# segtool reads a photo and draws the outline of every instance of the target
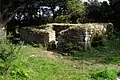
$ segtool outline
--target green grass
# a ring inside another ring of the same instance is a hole
[[[119,70],[120,68],[119,66],[120,62],[120,38],[116,37],[118,38],[112,39],[107,41],[107,45],[105,46],[94,48],[93,47],[90,51],[82,52],[76,51],[75,53],[70,56],[62,56],[62,55],[55,52],[46,51],[44,48],[40,47],[36,47],[36,48],[29,45],[22,45],[22,47],[19,52],[17,59],[15,59],[12,63],[10,68],[9,69],[7,74],[6,75],[2,75],[0,76],[0,80],[104,80],[106,77],[108,80],[112,80],[112,78],[115,78],[117,74],[117,70]]]
[[[92,60],[90,59],[95,60],[98,62],[108,64],[119,64],[120,62],[120,38],[119,37],[115,37],[114,39],[107,40],[106,45],[107,46],[99,46],[95,48],[91,48],[91,50],[83,52],[76,51],[76,52],[72,54],[72,59],[75,60]]]

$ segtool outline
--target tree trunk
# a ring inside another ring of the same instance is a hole
[[[53,14],[53,21],[54,21],[56,17],[55,10],[54,12],[55,7],[52,7],[51,10]]]

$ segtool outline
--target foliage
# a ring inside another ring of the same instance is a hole
[[[71,15],[75,14],[80,16],[76,16],[74,20],[74,18],[70,20],[75,24],[78,19],[83,20],[83,19],[87,20],[86,18],[94,19],[95,20],[99,20],[105,22],[109,21],[110,19],[113,23],[114,17],[113,15],[115,14],[112,8],[110,7],[113,7],[106,2],[107,1],[101,2],[100,2],[97,0],[90,0],[87,2],[86,2],[83,4],[81,0],[33,0],[14,0],[11,1],[7,0],[1,0],[0,2],[2,5],[0,15],[1,16],[0,19],[2,24],[2,21],[7,23],[8,22],[12,19],[16,17],[17,19],[17,21],[14,21],[14,24],[21,25],[25,24],[23,25],[37,25],[47,23],[48,18],[47,20],[46,18],[52,17],[54,18],[49,18],[52,20],[49,22],[54,22],[55,18],[58,16],[70,15],[70,19],[71,17]],[[110,1],[111,4],[112,2],[112,0],[108,0]],[[77,10],[77,14],[76,12]],[[47,8],[44,8],[45,7]]]
[[[52,17],[54,18],[51,18],[53,23],[54,21],[54,19],[58,16],[64,15],[68,15],[72,12],[78,11],[79,12],[83,12],[84,10],[84,6],[82,2],[78,0],[33,0],[35,1],[29,0],[30,1],[26,0],[21,0],[15,1],[13,0],[8,3],[7,4],[7,0],[3,1],[0,2],[5,4],[2,4],[3,8],[0,13],[2,17],[0,19],[6,22],[7,23],[12,20],[15,19],[13,23],[19,25],[17,24],[22,25],[37,25],[46,23],[47,19],[47,18]]]
[[[85,21],[85,13],[84,12],[74,11],[72,12],[71,12],[68,19],[70,20],[67,20],[71,23],[79,23],[83,21],[84,19]],[[86,21],[87,21],[87,20],[86,19]]]
[[[6,74],[10,67],[11,67],[11,63],[16,59],[18,54],[21,47],[19,47],[21,46],[17,47],[9,41],[10,40],[4,39],[2,38],[0,41],[0,73],[2,74]]]
[[[93,38],[91,43],[92,47],[101,46],[105,46],[107,41],[107,40],[106,36],[102,36],[98,37],[95,37]]]
[[[107,41],[107,45],[103,47],[99,47],[93,48],[91,50],[83,52],[78,51],[74,51],[75,54],[73,54],[70,56],[63,56],[55,52],[52,53],[56,53],[51,55],[50,56],[51,52],[43,50],[41,47],[33,47],[29,45],[22,45],[20,50],[19,53],[20,53],[16,59],[12,61],[12,63],[8,71],[6,72],[9,72],[5,75],[0,75],[0,79],[3,80],[17,80],[15,79],[24,80],[33,80],[31,79],[37,80],[41,79],[46,80],[68,80],[105,80],[105,78],[109,78],[108,80],[115,78],[117,74],[117,66],[119,70],[120,58],[120,48],[119,50],[120,44],[120,40],[119,36],[114,36],[114,38]],[[51,57],[52,55],[52,59]],[[53,57],[54,55],[54,59]],[[107,59],[108,57],[108,61]],[[115,59],[116,58],[118,59]],[[110,60],[111,59],[113,60]],[[119,72],[118,73],[119,75]]]
[[[99,4],[98,0],[89,0],[88,4],[87,5],[87,17],[89,18],[96,19],[97,17],[97,19],[101,18],[100,14],[101,16],[100,11],[100,2]],[[95,15],[96,14],[98,15]]]
[[[96,21],[94,22],[110,22],[108,21],[113,22],[114,19],[113,14],[114,14],[112,8],[111,7],[107,2],[107,1],[100,2],[97,0],[89,0],[88,2],[84,2],[84,4],[86,8],[85,13],[86,11],[85,16],[87,19],[92,19]]]
[[[83,12],[84,10],[85,9],[83,4],[81,0],[67,0],[67,4],[68,8],[71,12],[78,11],[79,12]]]
[[[19,58],[18,58],[12,62],[12,64],[8,71],[8,74],[6,75],[11,75],[9,76],[13,79],[18,79],[23,80],[29,78],[28,72],[29,72],[27,68],[26,70],[26,67],[21,66],[26,64],[24,63],[26,62],[22,62],[21,54],[20,56],[19,54]],[[19,63],[20,61],[20,65]]]
[[[106,68],[104,69],[103,69],[99,71],[94,71],[92,75],[91,73],[91,78],[95,79],[96,80],[106,80],[104,79],[109,80],[114,80],[117,76],[117,71],[115,69],[111,68]]]
[[[7,24],[5,23],[7,23],[11,20],[12,20],[15,15],[15,13],[19,10],[23,9],[26,5],[27,4],[29,4],[27,3],[32,1],[28,0],[30,1],[24,0],[10,0],[12,1],[6,0],[1,0],[0,2],[1,6],[0,4],[1,7],[0,12],[0,24],[4,26]]]
[[[85,16],[83,16],[85,11],[85,7],[81,0],[67,0],[67,4],[69,15],[69,19],[68,17],[69,20],[68,21],[72,23],[77,23],[77,21],[79,18],[83,18]]]
[[[57,16],[55,19],[55,23],[67,23],[68,21],[68,15],[59,15],[61,16]]]

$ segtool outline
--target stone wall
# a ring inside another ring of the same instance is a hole
[[[89,30],[85,28],[77,27],[79,26],[73,26],[75,27],[71,27],[68,29],[61,31],[58,37],[57,38],[58,43],[57,46],[58,49],[63,52],[70,52],[72,50],[86,50],[90,48],[91,46],[90,36],[91,37]]]
[[[56,35],[57,38],[58,36],[60,31],[67,29],[72,26],[81,25],[79,24],[71,24],[67,23],[69,24],[65,23],[67,24],[63,23],[53,23],[51,24],[46,24],[47,27],[49,27],[55,31]]]
[[[20,36],[21,40],[25,41],[26,42],[34,42],[46,44],[52,41],[55,41],[55,31],[50,29],[39,29],[28,27],[22,27],[20,30]]]
[[[79,24],[81,23],[77,24],[71,24],[67,23],[69,24],[65,23],[67,24],[63,23],[53,23],[49,24],[43,25],[47,27],[45,28],[50,28],[54,30],[56,34],[56,38],[58,36],[60,31],[67,29],[70,27],[75,27],[75,26],[79,27],[83,28],[81,27],[87,28],[90,32],[91,30],[91,34],[94,36],[99,36],[105,34],[108,28],[111,28],[111,25],[113,27],[112,23],[89,23]],[[109,30],[109,32],[110,32],[110,31]]]
[[[35,27],[24,27],[20,29],[20,36],[21,40],[23,40],[27,42],[36,42],[46,44],[51,43],[49,44],[53,43],[56,44],[58,49],[64,51],[64,49],[69,50],[66,48],[72,49],[70,48],[75,48],[87,50],[91,45],[91,43],[94,37],[100,37],[104,35],[108,32],[108,33],[112,31],[111,26],[113,27],[113,25],[112,24],[104,23],[105,24],[101,23],[93,23],[77,24],[71,24],[55,23],[50,23],[52,24],[48,24],[40,26],[33,28]],[[72,45],[71,43],[72,40]],[[75,46],[73,47],[70,46]]]

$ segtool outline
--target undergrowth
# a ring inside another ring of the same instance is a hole
[[[56,57],[56,59],[51,59],[43,57],[41,56],[43,55],[42,52],[46,51],[40,47],[34,47],[30,45],[25,45],[21,44],[21,43],[16,45],[11,43],[11,41],[5,39],[1,41],[0,42],[1,43],[0,46],[0,70],[1,74],[0,75],[0,80],[106,80],[113,80],[117,78],[117,77],[120,73],[119,69],[120,59],[120,40],[119,36],[114,37],[114,38],[107,40],[107,42],[105,46],[99,46],[95,48],[91,48],[91,50],[82,52],[78,51],[74,51],[72,52],[74,53],[69,56]]]
[[[22,44],[23,43],[16,44],[12,44],[12,42],[6,38],[1,38],[0,41],[0,75],[2,76],[9,75],[7,74],[12,75],[14,75],[12,74],[16,72],[18,76],[19,75],[23,74],[23,72],[22,74],[20,70],[16,71],[16,68],[12,68],[15,66],[13,66],[13,62],[17,59],[18,59],[19,55],[19,52],[21,48]]]
[[[107,39],[106,43],[105,44],[107,45],[101,46],[93,47],[89,50],[87,51],[81,52],[78,50],[79,51],[75,50],[77,51],[73,51],[73,53],[71,53],[72,59],[77,60],[81,60],[86,59],[84,60],[91,58],[98,57],[96,58],[101,58],[101,61],[99,62],[103,63],[110,64],[108,63],[116,64],[120,63],[120,44],[119,46],[120,42],[120,36],[117,35],[113,35],[115,36],[110,39]]]

